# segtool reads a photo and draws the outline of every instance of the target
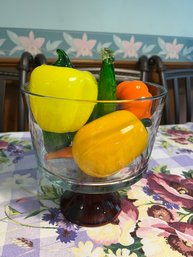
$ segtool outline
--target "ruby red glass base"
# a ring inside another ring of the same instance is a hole
[[[60,204],[61,211],[65,218],[69,221],[75,224],[82,226],[87,226],[91,227],[104,225],[111,222],[116,219],[120,212],[121,211],[119,195],[117,192],[102,194],[87,194],[77,193],[70,191],[66,191],[63,195],[61,199]]]

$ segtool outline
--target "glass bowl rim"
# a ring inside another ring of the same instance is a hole
[[[26,83],[21,87],[21,91],[25,94],[32,96],[44,98],[59,100],[74,101],[82,102],[95,103],[125,103],[151,100],[151,101],[165,97],[168,91],[167,90],[164,86],[155,83],[149,82],[143,82],[146,83],[148,85],[158,88],[161,90],[161,93],[151,97],[146,97],[138,98],[126,99],[122,100],[118,99],[112,100],[91,100],[85,99],[67,98],[54,96],[44,95],[32,92],[30,92],[29,87],[30,82]]]

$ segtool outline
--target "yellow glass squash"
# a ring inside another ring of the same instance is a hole
[[[103,116],[85,125],[77,132],[73,141],[72,150],[73,158],[82,171],[91,176],[98,177],[105,177],[110,176],[117,172],[121,169],[125,167],[135,159],[139,155],[143,152],[147,145],[148,139],[148,134],[146,129],[142,123],[134,114],[129,111],[123,110],[119,110]]]

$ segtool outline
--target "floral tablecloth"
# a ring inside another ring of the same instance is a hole
[[[58,200],[63,192],[49,183],[38,179],[37,165],[28,132],[22,133],[6,133],[0,134],[0,257],[46,257],[50,256],[79,257],[140,257],[162,257],[193,256],[193,122],[182,125],[160,126],[153,151],[148,171],[141,180],[129,188],[120,191],[121,197],[122,210],[115,223],[93,228],[81,227],[71,224],[64,219],[60,212]]]

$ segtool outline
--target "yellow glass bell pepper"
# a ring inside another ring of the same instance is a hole
[[[43,96],[30,96],[30,104],[33,115],[36,121],[43,130],[50,132],[63,133],[76,131],[86,123],[92,113],[94,106],[94,102],[97,98],[98,92],[97,83],[95,77],[90,73],[86,71],[80,71],[73,68],[52,66],[50,65],[41,65],[33,70],[30,78],[29,89],[31,93],[37,94]],[[74,100],[68,100],[70,99],[76,99]],[[87,101],[81,101],[83,100],[89,100]]]
[[[129,111],[123,110],[119,110],[103,116],[83,126],[75,135],[72,146],[72,153],[75,161],[82,171],[91,176],[98,177],[105,177],[113,175],[121,169],[125,167],[144,151],[147,146],[148,140],[148,134],[146,129],[142,123],[134,114]]]

